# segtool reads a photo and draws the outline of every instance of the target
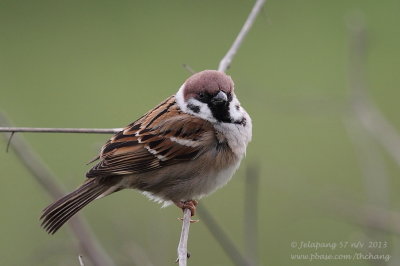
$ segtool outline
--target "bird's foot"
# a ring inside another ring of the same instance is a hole
[[[185,209],[189,209],[191,212],[191,216],[194,216],[196,211],[196,206],[198,205],[198,201],[194,200],[186,200],[188,201],[183,201],[175,202],[175,205],[182,209],[184,211]]]
[[[194,216],[196,212],[196,206],[198,205],[198,201],[194,200],[189,200],[187,201],[183,201],[175,202],[175,205],[180,208],[184,211],[185,209],[189,209],[191,212],[191,216]],[[195,223],[199,221],[200,220],[192,220],[189,222],[194,223]],[[178,218],[179,220],[183,220],[183,218]]]
[[[196,223],[200,221],[201,220],[196,219],[198,220],[194,220],[192,219],[191,218],[190,223]],[[185,220],[181,217],[177,218],[177,219],[181,221]]]

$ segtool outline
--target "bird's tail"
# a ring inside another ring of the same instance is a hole
[[[110,190],[110,186],[99,184],[95,178],[90,179],[74,191],[61,198],[50,205],[44,209],[42,214],[40,218],[42,221],[41,225],[49,234],[53,234],[76,213],[91,202],[105,194],[109,194],[107,190]]]

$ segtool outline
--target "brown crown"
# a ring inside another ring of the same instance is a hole
[[[226,93],[232,92],[234,88],[234,84],[231,77],[222,72],[214,70],[204,70],[193,75],[187,79],[185,83],[184,94],[184,99],[186,100],[197,95],[201,92],[208,93],[212,95],[216,94],[220,90]]]

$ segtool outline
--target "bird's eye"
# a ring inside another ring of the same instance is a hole
[[[204,92],[200,92],[198,95],[200,99],[205,99],[206,98],[206,94]]]

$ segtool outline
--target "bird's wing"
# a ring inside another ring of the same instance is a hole
[[[103,147],[99,156],[100,160],[86,175],[88,178],[141,173],[158,169],[164,166],[195,159],[210,145],[214,144],[216,140],[214,129],[210,122],[182,112],[175,101],[175,97],[172,96],[145,115],[125,128],[110,139]]]

